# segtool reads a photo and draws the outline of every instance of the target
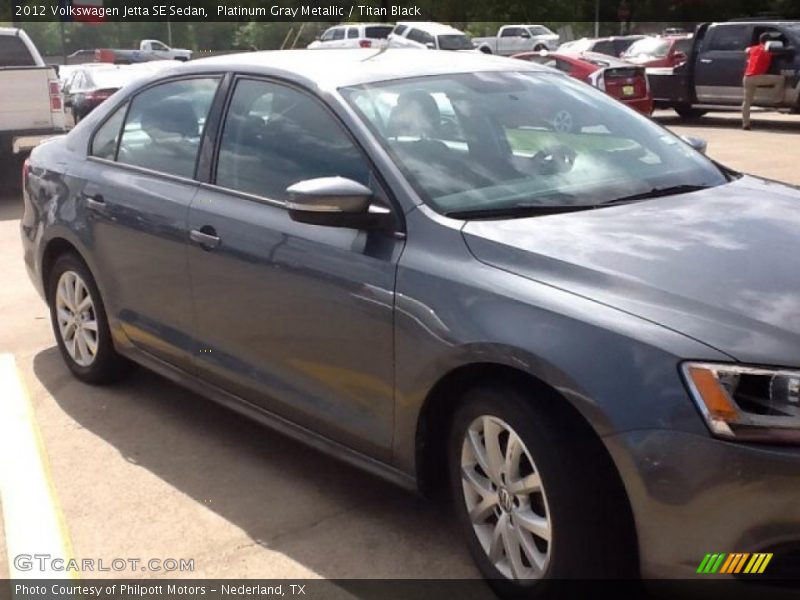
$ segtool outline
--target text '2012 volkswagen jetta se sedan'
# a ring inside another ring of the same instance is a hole
[[[455,512],[478,566],[500,592],[535,591],[551,579],[640,574],[646,577],[693,577],[706,552],[766,553],[800,541],[800,282],[800,191],[723,169],[679,138],[602,93],[544,67],[474,54],[355,50],[325,54],[302,51],[254,53],[196,61],[123,89],[66,135],[37,147],[25,167],[22,235],[29,274],[49,305],[58,346],[71,372],[88,383],[110,383],[133,360],[250,416],[408,487],[449,486]]]

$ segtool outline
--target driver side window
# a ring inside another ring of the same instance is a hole
[[[341,126],[316,98],[287,86],[265,81],[243,79],[238,81],[224,123],[215,180],[218,186],[278,201],[288,201],[287,187],[307,179],[337,176],[352,179],[369,187],[371,180],[371,170],[369,164]]]

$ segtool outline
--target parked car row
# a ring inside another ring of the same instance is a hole
[[[448,25],[433,22],[411,21],[392,24],[360,23],[344,23],[325,30],[320,37],[309,45],[309,49],[325,49],[386,47],[463,51],[479,50],[484,53],[508,56],[525,51],[534,50],[554,49],[558,46],[559,36],[543,25],[507,25],[500,28],[496,36],[472,39],[462,31]]]
[[[650,115],[654,109],[647,80],[645,68],[599,53],[572,54],[557,52],[530,52],[515,55],[516,58],[555,68],[568,74],[572,77],[596,87],[641,113]]]

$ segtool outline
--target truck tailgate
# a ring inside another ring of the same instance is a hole
[[[64,111],[51,112],[49,88],[49,80],[56,80],[55,70],[51,67],[26,67],[24,68],[0,68],[0,87],[3,91],[0,95],[0,132],[46,129],[55,127],[60,128],[64,125]]]

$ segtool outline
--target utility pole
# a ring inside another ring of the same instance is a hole
[[[600,33],[600,0],[595,0],[595,18],[594,37],[599,37]]]

